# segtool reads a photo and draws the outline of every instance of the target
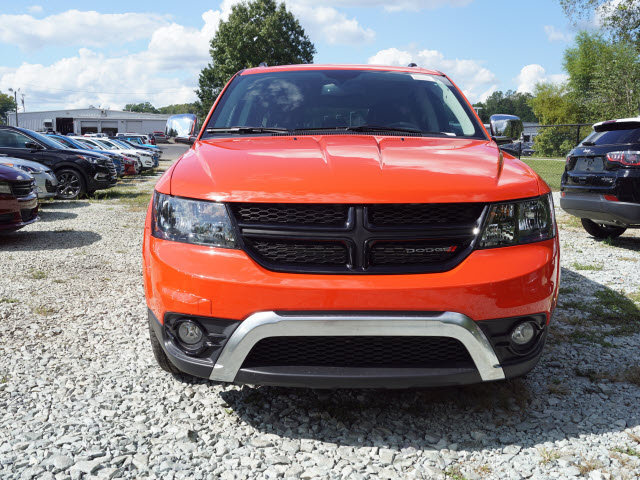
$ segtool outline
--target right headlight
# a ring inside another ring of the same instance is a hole
[[[237,248],[235,231],[231,222],[225,205],[221,203],[189,199],[167,195],[155,192],[153,201],[152,214],[152,235],[157,238],[179,242],[215,247],[232,248]]]
[[[491,207],[482,232],[479,248],[492,248],[537,242],[552,239],[555,235],[555,216],[552,195],[548,194],[532,200],[505,203],[493,205]]]

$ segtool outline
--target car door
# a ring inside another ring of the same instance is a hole
[[[40,144],[28,136],[16,131],[8,129],[0,129],[0,154],[28,160],[36,161],[41,163],[42,157],[41,150],[27,147],[26,144],[31,143],[39,145]]]

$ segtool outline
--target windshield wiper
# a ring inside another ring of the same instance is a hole
[[[406,133],[415,133],[419,134],[424,133],[418,129],[406,128],[392,127],[388,126],[372,125],[361,125],[357,126],[345,127],[345,130],[349,131],[362,132],[371,132],[384,131]]]
[[[271,127],[263,127],[241,126],[236,126],[234,127],[206,128],[206,133],[235,133],[239,134],[262,133],[288,133],[291,131],[285,128]]]

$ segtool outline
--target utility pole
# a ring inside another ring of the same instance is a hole
[[[21,94],[21,99],[23,111],[23,113],[26,113],[25,101],[24,100],[25,94]]]
[[[9,88],[8,91],[13,92],[14,92],[15,109],[16,119],[16,127],[20,126],[19,125],[18,116],[18,108],[17,95],[19,90],[20,92],[20,89],[14,90],[13,88]]]

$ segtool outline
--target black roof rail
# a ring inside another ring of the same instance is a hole
[[[268,64],[266,62],[262,62],[257,66],[260,67],[268,67]]]
[[[412,62],[408,64],[408,67],[415,67],[419,66],[415,63]]]

